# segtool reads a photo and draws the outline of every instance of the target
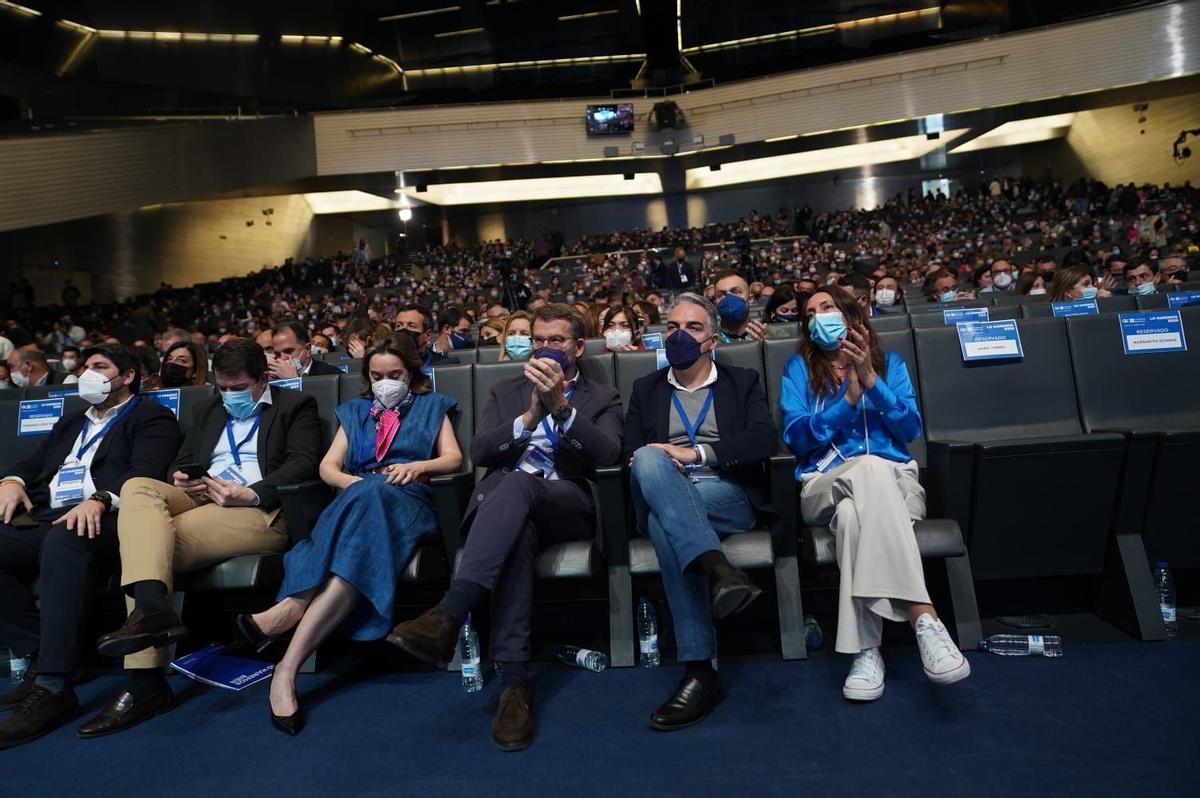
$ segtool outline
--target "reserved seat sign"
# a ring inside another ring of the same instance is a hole
[[[956,324],[957,333],[964,362],[982,361],[986,360],[1023,358],[1023,351],[1016,320],[998,320],[982,322],[961,322]]]
[[[1181,317],[1178,310],[1121,313],[1119,319],[1123,347],[1125,355],[1186,351],[1186,340]]]
[[[17,436],[28,436],[49,434],[64,412],[64,398],[59,398],[39,400],[26,400],[19,403]]]

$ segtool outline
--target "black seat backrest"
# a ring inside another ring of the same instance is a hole
[[[909,314],[903,313],[892,313],[890,314],[871,317],[870,322],[872,327],[877,333],[887,331],[906,330],[910,328],[911,323]]]
[[[505,380],[523,374],[524,362],[510,361],[501,363],[489,364],[477,364],[474,368],[474,382],[473,389],[474,405],[473,410],[475,427],[478,427],[481,416],[488,402],[491,390],[496,384]]]
[[[994,306],[1017,305],[1031,302],[1044,301],[1044,296],[1040,295],[1020,294],[1005,292],[994,292],[989,295]]]
[[[754,341],[740,342],[720,345],[716,350],[716,361],[727,366],[734,366],[756,370],[762,383],[763,379],[762,345]]]
[[[477,348],[477,358],[476,362],[481,364],[494,363],[499,362],[499,358],[501,353],[501,346],[497,345]]]
[[[72,384],[64,385],[62,384],[51,385],[31,386],[25,389],[25,394],[24,399],[29,400],[38,400],[61,396],[77,396],[78,392],[78,384]]]
[[[0,389],[0,402],[18,402],[26,397],[24,395],[24,390],[14,387],[10,387],[6,389]]]
[[[783,429],[780,402],[782,391],[782,378],[787,362],[799,352],[800,339],[782,340],[769,340],[763,343],[763,354],[765,377],[765,386],[769,403],[772,408],[775,424],[782,436]]]
[[[179,412],[179,422],[184,433],[189,433],[193,425],[195,411],[197,407],[212,396],[214,391],[213,386],[205,385],[203,386],[188,386],[181,388]]]
[[[895,352],[903,358],[907,367],[909,378],[913,385],[916,396],[918,410],[924,423],[924,409],[921,400],[921,394],[916,372],[916,358],[912,331],[905,330],[892,332],[877,333],[883,352]],[[909,450],[919,467],[924,468],[926,464],[926,451],[924,435],[911,442],[907,442]]]
[[[1000,439],[1079,434],[1081,430],[1064,320],[1051,318],[1017,321],[1024,358],[963,363],[956,327],[941,327],[915,330],[918,381],[923,408],[927,440],[983,441]]]
[[[1137,297],[1125,295],[1116,295],[1111,297],[1097,298],[1097,304],[1101,313],[1125,312],[1129,312],[1137,310]]]
[[[1074,317],[1066,321],[1083,426],[1089,431],[1103,429],[1163,430],[1200,429],[1200,308],[1180,312],[1189,349],[1183,352],[1124,354],[1119,319],[1116,315]]]
[[[593,382],[611,387],[616,388],[614,353],[601,353],[603,354],[588,355],[580,359],[577,364],[579,370],[584,378]]]
[[[1135,297],[1138,310],[1149,310],[1164,309],[1168,308],[1169,304],[1167,296],[1161,292],[1148,295]]]
[[[338,404],[340,375],[304,376],[301,381],[301,391],[305,394],[312,396],[317,402],[319,415],[322,425],[324,445],[328,445],[332,440],[333,434],[337,427],[335,411]]]
[[[19,412],[20,402],[0,402],[0,475],[6,474],[7,470],[33,454],[47,435],[18,435]],[[64,415],[88,408],[88,404],[77,396],[64,397],[63,411]]]
[[[602,336],[598,338],[589,338],[585,339],[585,355],[593,355],[602,354],[605,348],[606,342]]]
[[[657,355],[655,350],[639,351],[633,351],[615,353],[616,386],[622,402],[623,408],[627,410],[633,386],[637,379],[658,369],[657,362]]]
[[[906,299],[905,304],[907,312],[915,316],[931,312],[940,312],[945,309],[960,308],[985,307],[992,304],[991,299],[964,300],[946,303],[926,301],[923,295],[917,293],[910,299]]]
[[[798,322],[774,322],[766,325],[767,335],[767,339],[790,338],[795,338],[799,335]]]
[[[339,384],[338,397],[339,404],[344,403],[360,395],[364,387],[360,372],[354,372],[340,375],[338,379]]]
[[[455,366],[444,366],[434,370],[433,383],[436,391],[456,401],[458,406],[455,412],[451,414],[451,421],[454,427],[456,437],[464,458],[463,471],[471,469],[470,444],[474,434],[476,415],[474,389],[474,365],[462,364]]]

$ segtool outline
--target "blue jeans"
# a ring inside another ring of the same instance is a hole
[[[706,575],[687,568],[698,556],[709,551],[721,551],[720,536],[743,532],[754,527],[755,514],[743,490],[734,482],[724,479],[691,481],[662,450],[644,447],[634,454],[631,473],[631,483],[639,529],[650,538],[655,548],[667,597],[674,620],[678,660],[699,662],[716,656],[716,645]]]

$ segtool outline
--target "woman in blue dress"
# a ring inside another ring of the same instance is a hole
[[[240,634],[259,648],[295,630],[285,655],[275,669],[270,691],[272,723],[284,733],[297,734],[302,724],[295,686],[297,670],[315,648],[336,629],[356,640],[380,640],[390,631],[395,590],[398,579],[420,543],[437,537],[438,528],[429,476],[456,472],[464,462],[448,414],[455,408],[454,400],[432,391],[430,380],[421,371],[422,360],[410,335],[394,334],[381,341],[365,355],[362,374],[367,386],[362,395],[337,407],[339,429],[319,468],[321,480],[342,492],[319,517],[310,539],[299,542],[285,557],[285,575],[276,606],[258,614],[237,617]]]

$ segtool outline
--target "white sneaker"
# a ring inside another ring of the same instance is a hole
[[[879,648],[870,648],[862,651],[854,656],[851,668],[843,687],[843,694],[846,699],[857,701],[871,701],[880,698],[884,691],[885,666]]]
[[[969,663],[953,641],[944,624],[925,612],[916,621],[916,638],[926,676],[936,684],[950,684],[964,679],[970,675]]]

